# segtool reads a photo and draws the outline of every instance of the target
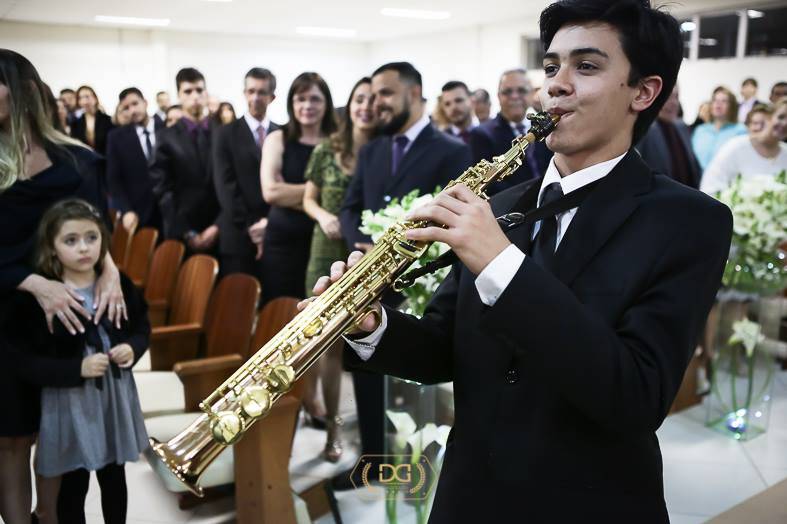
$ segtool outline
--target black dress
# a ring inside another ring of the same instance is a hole
[[[0,194],[0,239],[0,322],[4,317],[11,294],[21,282],[33,272],[31,262],[34,246],[36,230],[43,214],[51,205],[63,199],[73,197],[83,198],[104,210],[106,206],[103,197],[103,189],[97,174],[100,161],[97,155],[85,148],[68,146],[65,151],[58,149],[46,150],[53,165],[27,180],[18,180],[9,188]],[[10,400],[5,405],[3,415],[0,419],[0,436],[20,436],[33,434],[38,430],[40,404],[38,388],[22,380],[16,372],[13,359],[9,355],[3,335],[0,332],[0,357],[4,365],[0,365],[0,398]]]
[[[305,278],[309,257],[311,240],[314,222],[305,212],[283,207],[271,206],[268,216],[268,224],[263,245],[262,268],[262,289],[263,303],[280,296],[288,296],[305,299]],[[292,184],[303,184],[305,171],[310,156],[315,146],[303,144],[296,141],[287,141],[284,148],[282,170],[282,176],[285,182]]]

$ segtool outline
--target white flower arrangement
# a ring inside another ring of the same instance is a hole
[[[779,291],[787,285],[787,268],[785,268],[785,253],[778,247],[787,240],[787,174],[783,171],[775,177],[764,175],[744,179],[739,175],[729,187],[718,194],[717,198],[731,209],[734,219],[732,245],[722,282],[727,287],[747,293],[768,294]]]
[[[406,214],[428,203],[440,192],[441,188],[438,187],[433,194],[419,195],[419,190],[415,189],[400,199],[396,198],[392,199],[388,206],[375,213],[369,210],[364,210],[361,216],[362,224],[359,231],[371,236],[373,243],[377,241],[389,227],[403,219]],[[404,311],[419,317],[423,315],[427,304],[451,268],[447,267],[420,278],[410,287],[403,290],[406,301],[403,305]],[[433,243],[421,258],[416,261],[409,269],[415,269],[436,258],[448,250],[448,246],[441,243]]]

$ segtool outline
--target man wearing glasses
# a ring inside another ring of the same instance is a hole
[[[474,163],[484,159],[490,160],[494,156],[500,155],[510,148],[512,140],[517,136],[525,134],[529,131],[530,122],[525,116],[532,112],[533,89],[524,69],[520,68],[506,71],[501,75],[498,88],[498,99],[500,106],[500,111],[496,117],[485,122],[470,132],[470,144],[474,157]],[[503,182],[495,184],[494,192],[498,192],[506,188],[543,175],[552,155],[542,141],[529,148],[523,166]]]

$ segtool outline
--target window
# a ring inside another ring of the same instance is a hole
[[[770,56],[779,55],[783,56],[787,55],[787,20],[787,7],[757,10],[748,9],[747,13],[748,19],[748,29],[746,43],[746,55]]]
[[[691,42],[691,38],[693,33],[696,29],[696,25],[694,21],[690,19],[682,20],[680,22],[681,33],[683,38],[683,58],[690,58]]]
[[[713,16],[702,16],[700,20],[699,58],[713,58],[736,57],[737,38],[739,23],[739,17],[737,13]]]
[[[523,37],[522,41],[526,67],[529,70],[534,70],[538,71],[543,69],[543,58],[545,53],[540,38],[531,38]]]

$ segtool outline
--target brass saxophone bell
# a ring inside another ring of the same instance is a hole
[[[243,412],[249,417],[253,419],[259,418],[267,414],[271,407],[271,395],[263,386],[250,386],[245,390],[241,396],[240,401]]]
[[[216,441],[226,445],[230,445],[237,441],[241,435],[244,428],[244,424],[242,418],[237,414],[231,411],[220,411],[211,422],[211,431]]]
[[[276,393],[283,394],[290,390],[295,377],[295,373],[292,367],[284,364],[279,364],[270,368],[266,374],[266,380],[271,390]]]

